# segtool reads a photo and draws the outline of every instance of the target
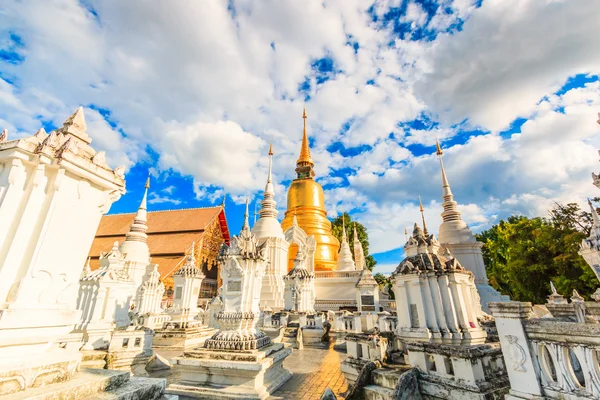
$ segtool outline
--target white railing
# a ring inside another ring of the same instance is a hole
[[[357,307],[357,304],[355,300],[321,300],[317,299],[315,302],[315,311],[338,310],[344,307]]]
[[[569,321],[564,312],[555,308],[555,314],[561,314],[560,318],[552,317],[534,318],[532,303],[512,302],[488,303],[495,320],[510,380],[511,390],[529,396],[525,398],[566,399],[600,398],[600,323],[590,323],[583,315],[577,323]],[[575,307],[571,307],[572,318],[576,317]],[[586,302],[591,309],[597,305],[592,302]],[[559,303],[567,306],[577,302],[569,303],[565,302]],[[584,306],[582,301],[576,306]]]
[[[318,279],[327,278],[358,278],[360,274],[360,271],[316,271],[314,276]]]
[[[600,398],[600,326],[596,324],[588,324],[565,322],[530,320],[524,325],[527,336],[531,339],[530,346],[532,353],[532,358],[539,368],[542,388],[547,397],[559,399],[568,398],[565,394],[576,395],[595,398]]]

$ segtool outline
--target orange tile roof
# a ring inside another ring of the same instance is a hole
[[[148,234],[172,232],[202,231],[222,210],[221,206],[216,207],[198,208],[148,212]],[[103,216],[95,236],[110,236],[125,235],[128,231],[136,213],[128,213],[126,214],[116,214]]]
[[[204,229],[217,217],[225,240],[229,243],[229,233],[223,207],[214,207],[148,212],[148,237],[147,241],[153,263],[159,264],[159,274],[164,278],[174,272],[175,268],[184,260],[185,254],[192,244],[200,239],[204,233]],[[100,253],[109,251],[115,241],[121,242],[125,240],[125,235],[129,229],[136,213],[104,215],[103,216],[89,252],[91,259],[90,265],[93,270],[99,267],[99,259]]]

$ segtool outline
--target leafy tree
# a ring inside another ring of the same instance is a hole
[[[571,203],[566,205],[556,204],[549,212],[549,218],[529,218],[522,216],[512,216],[489,229],[476,235],[478,240],[484,243],[482,250],[490,283],[494,287],[501,292],[510,296],[512,300],[529,301],[540,304],[545,302],[550,292],[549,281],[553,282],[560,293],[570,296],[574,288],[583,296],[589,297],[599,284],[592,270],[578,253],[580,243],[589,233],[591,225],[591,214],[581,210],[577,204]]]
[[[356,227],[358,238],[362,245],[365,257],[366,265],[368,269],[372,270],[376,263],[375,259],[369,254],[369,243],[367,230],[363,225],[358,222],[354,222],[348,213],[344,213],[332,221],[332,232],[341,242],[342,234],[342,217],[345,218],[346,233],[351,250],[354,255],[353,232],[354,224]]]
[[[386,293],[389,295],[390,299],[394,299],[395,297],[394,293],[392,290],[392,285],[390,277],[386,276],[381,273],[377,273],[373,275],[373,276],[376,281],[377,282],[382,293]]]

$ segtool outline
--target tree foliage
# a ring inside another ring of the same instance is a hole
[[[353,232],[354,224],[355,224],[359,241],[362,244],[366,262],[366,267],[372,271],[376,263],[375,259],[369,254],[369,243],[367,229],[361,224],[352,220],[351,216],[347,213],[343,213],[332,221],[332,232],[341,242],[342,234],[342,217],[345,218],[346,235],[352,252],[354,255]]]
[[[591,213],[582,210],[575,202],[566,205],[556,204],[549,212],[548,218],[529,218],[522,216],[512,216],[489,229],[476,235],[478,240],[484,243],[482,250],[490,284],[502,293],[510,296],[512,300],[527,301],[540,304],[546,302],[546,298],[550,293],[550,280],[554,283],[559,293],[569,297],[574,289],[587,298],[600,285],[592,270],[578,253],[581,242],[589,234],[591,226]]]
[[[387,294],[390,298],[390,299],[394,299],[395,297],[394,293],[392,290],[392,285],[391,278],[381,273],[377,273],[373,275],[373,276],[376,282],[378,283],[380,291]]]

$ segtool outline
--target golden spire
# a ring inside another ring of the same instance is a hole
[[[438,139],[436,137],[436,153],[438,156],[442,156],[443,154],[443,152],[440,146]]]
[[[270,142],[269,153],[267,154],[271,155],[275,154],[273,153],[272,142],[271,144]]]
[[[302,117],[304,121],[303,135],[301,147],[300,155],[297,161],[297,165],[298,167],[310,165],[311,167],[314,166],[314,162],[311,157],[308,137],[307,134],[307,126],[306,128],[307,118],[306,109],[304,106],[303,115]]]

